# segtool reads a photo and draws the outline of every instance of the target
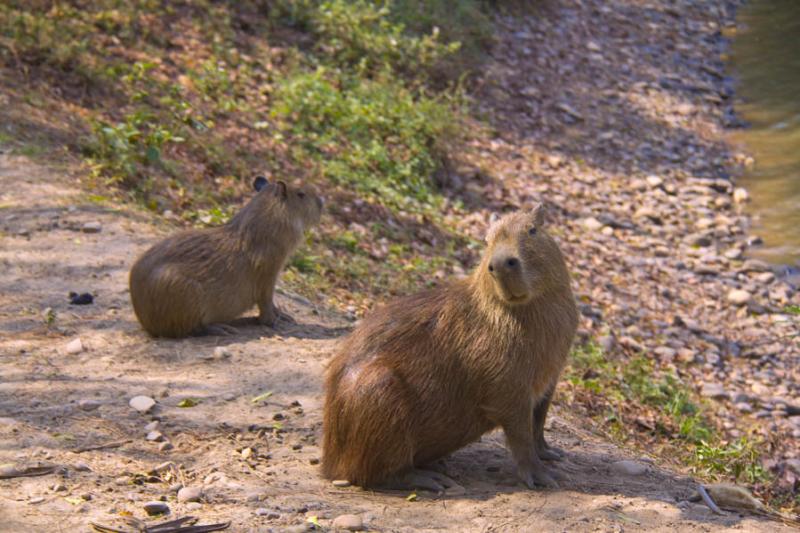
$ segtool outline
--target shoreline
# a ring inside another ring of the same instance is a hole
[[[732,88],[721,57],[731,44],[723,35],[724,28],[735,24],[740,1],[675,5],[664,1],[641,5],[591,1],[550,3],[533,18],[501,18],[499,30],[502,37],[486,70],[482,92],[476,98],[498,134],[489,147],[479,146],[470,155],[473,166],[491,169],[504,193],[493,205],[497,210],[544,198],[551,208],[582,304],[584,338],[598,338],[609,358],[650,357],[659,369],[676,371],[710,405],[721,432],[732,442],[743,437],[773,443],[763,458],[779,486],[792,475],[787,465],[800,455],[800,417],[788,415],[800,407],[800,343],[790,335],[800,328],[800,317],[787,313],[788,306],[800,304],[797,289],[775,273],[782,269],[748,257],[751,218],[736,197],[739,153],[729,142],[727,125],[735,122]]]

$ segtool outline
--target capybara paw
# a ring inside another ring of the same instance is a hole
[[[543,487],[556,489],[560,487],[557,482],[549,473],[542,469],[537,471],[532,470],[520,471],[520,477],[529,489],[533,489],[537,487]]]
[[[444,493],[454,495],[463,494],[466,492],[464,488],[452,479],[441,473],[433,471],[420,469],[414,469],[404,474],[399,475],[386,484],[388,488],[399,490],[426,490],[438,493]]]
[[[559,461],[563,460],[566,455],[564,451],[556,447],[548,446],[546,447],[539,447],[537,450],[537,454],[541,460],[554,461]]]

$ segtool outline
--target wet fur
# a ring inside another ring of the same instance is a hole
[[[396,300],[369,315],[341,345],[327,372],[322,472],[328,479],[345,479],[362,486],[375,486],[408,469],[436,460],[476,440],[497,426],[503,427],[523,475],[537,468],[535,454],[547,448],[541,433],[551,393],[566,360],[577,323],[577,314],[566,268],[557,244],[542,231],[529,242],[521,235],[537,216],[519,213],[501,220],[490,232],[489,246],[482,262],[469,278]],[[523,305],[510,305],[500,299],[487,270],[488,262],[500,246],[520,250],[527,280],[535,279],[532,299]]]
[[[215,228],[185,231],[164,240],[150,248],[136,261],[130,273],[130,292],[135,314],[146,331],[157,337],[181,337],[202,332],[207,326],[232,320],[255,305],[259,305],[261,322],[268,324],[274,321],[276,311],[272,302],[273,292],[278,276],[290,254],[302,242],[304,230],[319,221],[321,203],[312,191],[303,191],[305,198],[297,197],[298,189],[284,188],[285,198],[276,189],[282,182],[263,188],[227,225]]]

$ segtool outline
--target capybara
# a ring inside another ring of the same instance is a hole
[[[259,307],[259,322],[272,327],[280,313],[273,303],[273,293],[278,276],[290,255],[302,241],[305,230],[319,222],[322,208],[322,199],[308,187],[291,187],[282,181],[271,182],[259,175],[252,184],[258,193],[226,224],[220,227],[184,231],[159,242],[139,257],[130,271],[130,294],[136,316],[146,331],[156,337],[182,337],[195,334],[232,332],[236,330],[222,323],[232,320],[255,305]]]
[[[553,391],[568,355],[579,320],[568,273],[560,248],[546,230],[543,206],[506,215],[491,226],[487,238],[488,247],[479,265],[469,277],[393,301],[368,315],[342,343],[327,370],[323,428],[324,434],[322,472],[328,479],[344,479],[361,486],[386,486],[412,479],[417,488],[438,488],[435,475],[431,484],[420,483],[420,474],[431,474],[418,469],[476,440],[493,428],[502,427],[522,480],[529,488],[535,485],[558,486],[541,461],[560,457],[544,440],[543,428]]]

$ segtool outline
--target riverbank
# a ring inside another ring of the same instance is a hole
[[[172,494],[175,480],[206,489],[200,508],[206,517],[223,519],[239,512],[236,523],[247,527],[288,526],[315,516],[324,521],[346,512],[364,513],[366,522],[395,530],[432,526],[460,530],[526,530],[525,513],[540,508],[553,528],[590,529],[597,525],[634,526],[619,510],[633,510],[642,527],[697,528],[735,524],[737,517],[717,518],[687,501],[692,482],[674,471],[704,480],[736,480],[751,487],[775,508],[793,508],[800,432],[798,376],[798,293],[765,264],[747,259],[749,222],[730,179],[746,156],[731,153],[724,128],[734,122],[721,56],[725,49],[720,30],[733,23],[735,2],[548,0],[528,13],[496,16],[493,45],[471,92],[472,112],[482,119],[456,123],[469,133],[437,180],[436,210],[404,212],[281,159],[296,145],[273,134],[271,118],[260,106],[292,57],[288,39],[314,50],[297,27],[276,46],[267,46],[246,27],[230,39],[275,60],[268,66],[214,48],[215,60],[242,59],[229,86],[218,69],[191,71],[180,101],[169,101],[165,113],[189,104],[216,122],[199,140],[226,137],[200,155],[168,142],[162,155],[198,171],[172,178],[144,208],[128,200],[131,189],[104,186],[90,170],[75,164],[75,139],[85,132],[84,117],[116,115],[101,89],[82,95],[72,84],[55,91],[34,63],[4,67],[2,115],[9,130],[11,151],[44,158],[56,152],[33,136],[54,132],[74,158],[58,173],[83,186],[57,205],[61,190],[45,186],[54,176],[32,171],[15,159],[7,163],[7,183],[33,176],[23,194],[9,185],[4,201],[3,234],[37,269],[16,268],[4,297],[2,321],[13,387],[27,387],[12,399],[15,420],[5,422],[9,461],[40,458],[74,464],[73,448],[127,441],[112,452],[86,451],[91,472],[63,480],[74,502],[64,502],[52,484],[20,482],[14,506],[51,523],[68,508],[101,519],[108,509],[141,515],[143,501],[165,497],[176,510],[197,512]],[[332,306],[354,319],[376,303],[462,273],[473,265],[491,215],[545,201],[551,232],[559,239],[571,266],[582,313],[581,340],[557,394],[552,433],[569,454],[565,492],[520,492],[496,434],[448,459],[448,471],[465,486],[467,497],[456,502],[424,501],[420,517],[398,497],[334,490],[317,477],[320,376],[344,318],[315,318]],[[175,217],[201,225],[218,223],[245,193],[248,181],[223,174],[229,158],[240,167],[262,153],[277,158],[276,170],[306,172],[329,194],[330,213],[305,249],[294,258],[282,284],[313,299],[299,306],[300,324],[274,333],[251,328],[232,340],[192,339],[177,344],[144,338],[126,302],[125,273],[136,251],[176,226]],[[157,90],[208,41],[195,38],[169,43],[163,57],[126,88]],[[132,412],[126,403],[132,394],[152,395],[163,405],[162,441],[146,441],[144,427],[152,419]],[[96,305],[79,311],[67,305],[62,293],[98,278]],[[655,466],[642,479],[611,476],[610,463],[623,458]],[[101,212],[103,232],[93,236],[72,233]],[[140,474],[171,460],[169,472],[145,484]],[[474,465],[496,451],[498,463],[476,473]],[[80,502],[84,486],[97,482],[105,489]],[[66,354],[66,344],[80,336],[87,349]],[[428,146],[424,129],[412,131],[413,146]],[[275,405],[251,401],[265,391],[275,391]],[[22,435],[36,449],[33,455],[14,447]],[[333,85],[324,77],[313,85],[325,96]],[[372,111],[376,102],[365,100],[353,110]],[[192,408],[177,405],[186,397],[202,400]],[[242,147],[252,151],[248,159],[232,157]],[[137,225],[143,220],[163,224],[158,230]],[[235,12],[236,24],[257,14]],[[218,342],[230,348],[230,355],[213,350]],[[387,519],[386,506],[402,510]],[[70,252],[52,256],[59,244]]]
[[[795,506],[800,430],[800,338],[799,297],[794,287],[761,261],[748,259],[750,220],[744,211],[735,178],[747,156],[730,150],[726,128],[737,123],[732,110],[732,89],[721,58],[728,46],[720,31],[735,23],[736,2],[629,3],[580,1],[549,4],[536,18],[503,20],[503,37],[476,102],[491,117],[497,135],[489,145],[478,145],[471,155],[476,166],[489,169],[498,178],[495,208],[541,198],[551,203],[567,255],[571,259],[582,305],[584,335],[598,339],[608,360],[622,360],[621,369],[640,355],[656,363],[650,379],[657,386],[659,372],[673,372],[703,396],[709,424],[724,436],[710,449],[682,430],[687,418],[665,415],[668,405],[621,405],[613,400],[581,405],[604,432],[665,457],[670,447],[686,447],[697,455],[724,457],[755,450],[756,462],[704,473],[729,476],[735,468],[778,506]],[[562,405],[596,384],[575,382]],[[608,399],[625,383],[609,380]],[[708,465],[688,462],[700,474]]]

